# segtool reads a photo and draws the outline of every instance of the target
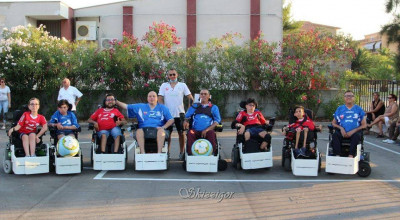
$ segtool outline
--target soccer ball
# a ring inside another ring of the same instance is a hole
[[[65,156],[69,157],[73,157],[79,152],[80,146],[79,148],[79,143],[77,139],[71,136],[65,136],[60,139],[59,140],[57,144],[57,151],[59,155],[63,157]]]
[[[212,154],[213,150],[212,144],[206,139],[199,139],[195,141],[192,146],[192,154],[198,156],[209,156]]]

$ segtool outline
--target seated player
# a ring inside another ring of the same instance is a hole
[[[69,111],[69,102],[66,100],[60,100],[58,103],[58,109],[52,116],[50,120],[49,125],[57,128],[57,135],[58,139],[62,138],[62,137],[67,135],[74,136],[74,132],[72,132],[80,127],[77,121],[76,115]]]

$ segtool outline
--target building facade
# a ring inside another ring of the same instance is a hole
[[[100,47],[106,47],[108,42],[113,39],[121,40],[123,31],[132,34],[140,39],[145,35],[152,23],[161,21],[176,27],[178,36],[181,40],[181,47],[188,47],[193,46],[200,41],[207,42],[210,38],[219,37],[227,33],[240,33],[244,37],[237,42],[242,43],[257,36],[261,30],[264,40],[272,42],[280,42],[282,38],[282,0],[133,0],[73,9],[61,1],[0,2],[0,32],[5,28],[10,28],[20,25],[29,25],[38,26],[43,23],[53,36],[64,37],[69,40],[92,40],[98,42]]]

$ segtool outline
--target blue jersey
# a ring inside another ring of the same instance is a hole
[[[365,113],[361,107],[357,105],[355,105],[350,109],[347,108],[346,105],[341,105],[343,106],[339,106],[334,115],[334,117],[336,121],[340,126],[344,128],[346,132],[348,132],[352,130],[361,126],[361,123],[365,115]]]
[[[215,122],[221,123],[221,119],[218,107],[215,105],[208,104],[209,105],[193,104],[188,110],[185,116],[187,118],[191,118],[193,115],[193,121],[192,128],[197,131],[202,131],[206,129]],[[211,105],[211,108],[208,115],[206,108],[210,107],[210,106]],[[196,109],[197,111],[198,112],[202,112],[204,113],[196,113]],[[202,109],[197,109],[200,108]]]
[[[49,123],[61,123],[62,126],[74,126],[77,128],[79,128],[80,127],[77,121],[75,114],[70,111],[67,112],[67,115],[62,115],[58,109],[52,116]],[[69,130],[62,130],[65,131],[73,131],[68,129]]]
[[[137,118],[138,122],[139,128],[148,127],[162,127],[168,120],[173,119],[167,107],[161,104],[157,104],[154,109],[151,109],[149,104],[145,103],[140,103],[138,104],[129,104],[127,107],[128,117],[131,118]]]

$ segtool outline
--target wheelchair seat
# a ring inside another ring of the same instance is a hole
[[[106,148],[106,149],[105,153],[113,153],[114,145],[114,139],[110,134],[107,139]],[[92,135],[94,135],[97,137],[95,137],[97,148],[96,153],[99,154],[101,153],[100,145],[101,141],[101,139],[96,133]],[[125,143],[125,138],[123,134],[120,138],[120,145],[118,151],[118,153],[123,153],[123,146],[122,148],[124,141]]]
[[[22,139],[21,140],[19,136],[21,134],[17,131],[13,131],[11,137],[11,144],[14,145],[15,155],[17,157],[25,157],[25,152],[23,148]],[[42,156],[43,152],[40,151],[44,149],[44,153],[46,153],[46,147],[42,147],[43,144],[42,137],[40,137],[40,142],[38,143],[36,143],[35,154],[38,156]]]

